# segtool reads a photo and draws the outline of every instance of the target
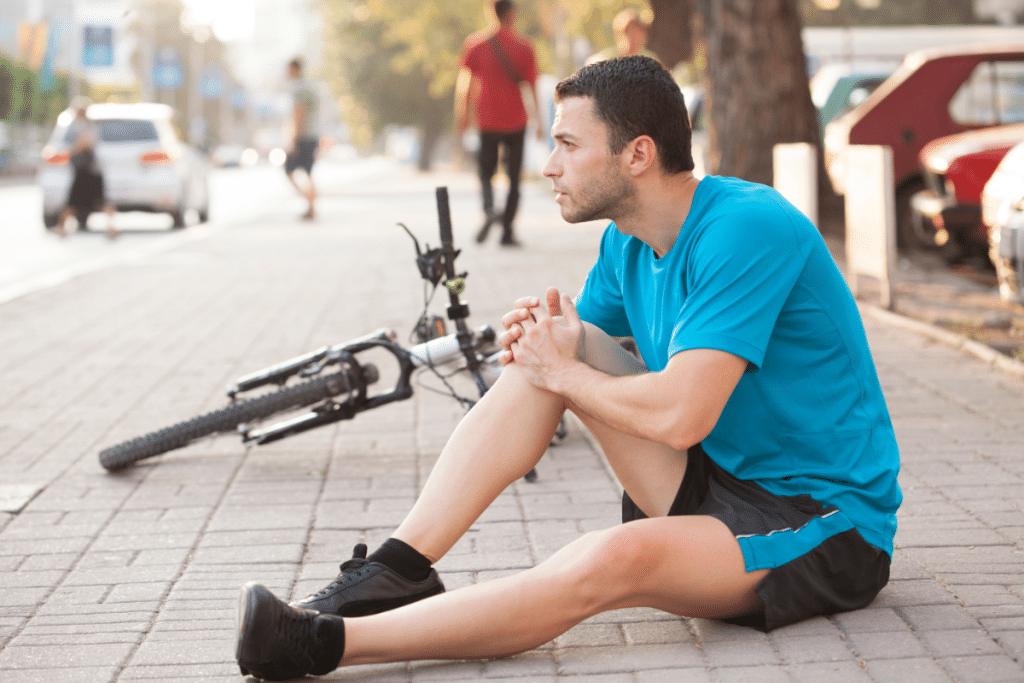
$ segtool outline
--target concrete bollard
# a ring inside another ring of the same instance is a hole
[[[779,143],[773,147],[773,169],[774,187],[790,202],[812,221],[815,227],[819,227],[818,215],[817,162],[816,148],[809,143]]]
[[[849,284],[855,297],[858,292],[858,278],[863,274],[879,280],[881,305],[891,310],[893,304],[891,286],[896,256],[894,177],[892,149],[886,146],[864,145],[852,145],[847,150],[845,207],[846,225],[846,256]]]

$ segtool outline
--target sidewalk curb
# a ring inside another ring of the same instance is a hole
[[[1024,379],[1024,363],[1008,357],[986,345],[969,338],[965,335],[954,333],[929,323],[902,315],[864,302],[858,301],[862,315],[869,315],[879,321],[892,326],[911,331],[974,356],[987,366],[993,367],[1019,379]]]

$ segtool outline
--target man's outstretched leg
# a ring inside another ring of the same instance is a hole
[[[272,681],[309,674],[324,674],[338,666],[426,659],[463,659],[500,657],[519,653],[546,643],[587,618],[604,611],[630,607],[650,607],[681,615],[715,618],[750,614],[761,607],[753,588],[768,570],[747,573],[737,540],[722,522],[706,515],[644,519],[583,536],[536,567],[511,576],[471,586],[376,615],[357,618],[344,618],[288,607],[261,586],[248,584],[241,593],[237,658],[243,671]]]
[[[532,386],[514,366],[508,366],[492,388],[460,422],[446,445],[411,511],[389,540],[367,558],[363,544],[357,546],[355,556],[342,564],[339,577],[322,590],[292,604],[296,606],[342,616],[360,616],[384,611],[443,592],[445,588],[431,565],[445,555],[503,490],[534,467],[546,451],[564,410],[561,398]]]

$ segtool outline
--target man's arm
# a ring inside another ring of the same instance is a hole
[[[528,116],[536,122],[536,138],[541,141],[545,138],[544,123],[544,118],[541,113],[535,82],[531,82],[527,86],[523,88],[529,95],[530,102],[526,105]]]
[[[468,68],[461,68],[458,75],[455,92],[455,111],[459,134],[465,133],[471,125],[472,100],[472,96],[476,83],[477,78]]]
[[[747,366],[747,361],[730,353],[711,349],[693,349],[674,354],[663,371],[624,376],[611,376],[584,363],[585,329],[570,299],[552,288],[547,291],[545,306],[535,298],[519,300],[516,308],[502,319],[506,329],[500,340],[505,350],[504,362],[514,362],[524,370],[531,384],[561,396],[580,410],[613,429],[682,450],[700,441],[710,433]]]

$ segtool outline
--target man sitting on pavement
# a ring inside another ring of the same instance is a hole
[[[505,369],[493,387],[456,427],[410,513],[387,542],[367,558],[362,544],[334,583],[290,606],[254,582],[241,589],[236,658],[243,672],[269,680],[324,674],[340,666],[410,660],[502,657],[538,647],[600,611],[645,606],[683,616],[721,619],[767,630],[811,617],[864,607],[887,582],[899,503],[897,444],[855,301],[820,235],[808,220],[771,188],[731,178],[694,178],[686,105],[672,77],[653,59],[634,55],[587,66],[558,85],[553,152],[545,167],[564,219],[573,223],[608,217],[598,259],[576,301],[552,288],[542,297],[522,297],[502,320]],[[539,463],[565,409],[572,411],[595,436],[624,488],[622,525],[586,534],[530,570],[446,593],[432,565],[445,555],[501,492]],[[634,336],[644,363],[624,352],[611,336]]]

